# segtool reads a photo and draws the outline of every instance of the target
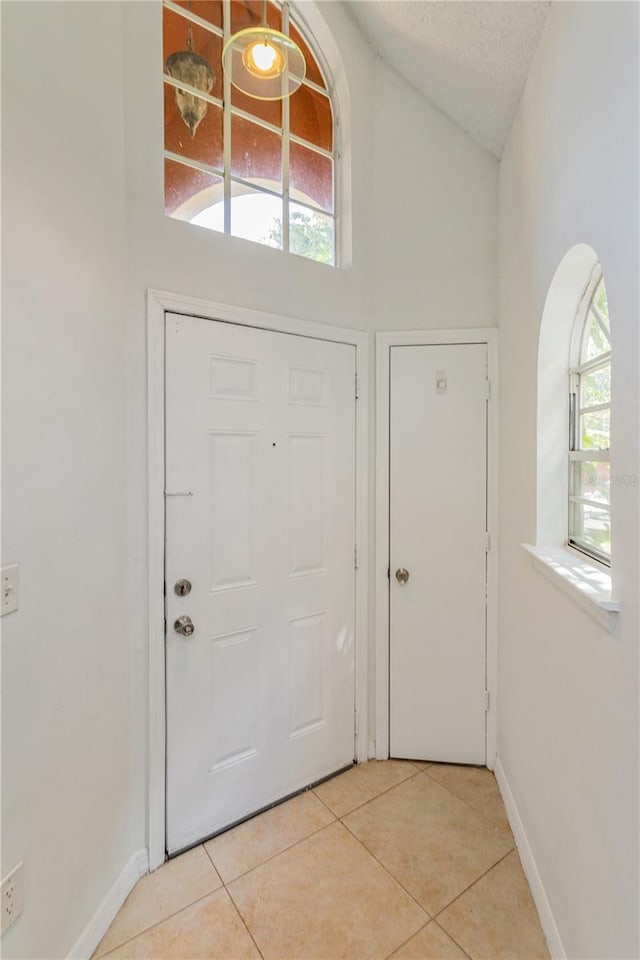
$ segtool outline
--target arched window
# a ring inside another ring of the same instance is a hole
[[[611,563],[610,445],[611,373],[611,336],[607,294],[599,262],[593,271],[576,316],[571,346],[569,416],[570,427],[569,460],[569,544],[605,564]]]
[[[301,88],[284,100],[262,100],[246,95],[233,86],[221,67],[224,42],[238,31],[261,23],[262,3],[248,0],[165,0],[163,14],[165,214],[194,224],[275,247],[325,263],[336,264],[335,156],[334,111],[327,79],[300,26],[290,14],[288,3],[266,3],[267,24],[295,40],[303,53],[307,72]]]

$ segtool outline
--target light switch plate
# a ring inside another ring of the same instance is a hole
[[[13,564],[2,568],[1,573],[1,609],[0,616],[14,612],[18,609],[18,564]]]

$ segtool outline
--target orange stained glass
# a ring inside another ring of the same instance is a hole
[[[258,183],[275,190],[281,190],[282,182],[282,137],[241,117],[231,116],[231,176]]]
[[[262,19],[262,5],[261,0],[231,0],[231,18],[230,31],[232,35],[244,29],[261,25]],[[271,3],[267,3],[266,9],[268,26],[279,31],[283,30],[280,10]]]
[[[165,158],[164,166],[165,170],[165,211],[167,215],[188,221],[205,207],[212,204],[223,197],[223,182],[222,178]],[[207,198],[197,199],[199,194],[206,190],[208,191]]]
[[[293,198],[308,203],[312,203],[329,212],[333,212],[333,161],[325,156],[291,141],[290,146],[290,185]]]
[[[232,106],[260,119],[280,128],[282,127],[282,100],[277,100],[270,101],[264,100],[260,100],[243,93],[235,87],[231,85],[231,102]]]
[[[194,24],[170,10],[163,8],[163,73],[167,59],[171,54],[186,50],[190,27],[194,52],[208,61],[215,75],[214,83],[211,90],[207,92],[212,96],[222,99],[223,95],[223,75],[221,62],[222,50],[222,38]]]
[[[210,23],[222,29],[223,25],[223,19],[222,0],[174,0],[175,3]]]
[[[300,33],[292,23],[289,24],[289,35],[300,48],[303,54],[306,65],[306,77],[326,90],[326,84],[319,66],[313,54]]]
[[[328,97],[310,88],[303,85],[290,97],[290,127],[291,133],[313,144],[329,151],[333,151],[333,123],[331,103]]]
[[[175,88],[165,83],[164,88],[165,141],[164,142],[165,150],[189,159],[198,161],[222,170],[224,161],[223,142],[223,110],[217,106],[201,101],[206,113],[197,128],[193,138],[176,105]]]

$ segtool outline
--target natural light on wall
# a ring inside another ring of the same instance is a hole
[[[165,212],[168,216],[330,264],[336,264],[334,111],[325,75],[298,25],[292,22],[287,3],[262,5],[254,0],[165,0],[163,14]],[[304,57],[305,76],[297,90],[278,99],[258,99],[237,89],[223,69],[223,48],[233,35],[260,25],[265,14],[267,26],[291,38]]]

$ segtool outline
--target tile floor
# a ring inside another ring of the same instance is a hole
[[[95,957],[188,960],[258,958],[285,960],[320,960],[373,958],[401,960],[541,960],[549,954],[493,775],[486,769],[390,760],[363,764],[173,859],[135,886],[98,948]]]

